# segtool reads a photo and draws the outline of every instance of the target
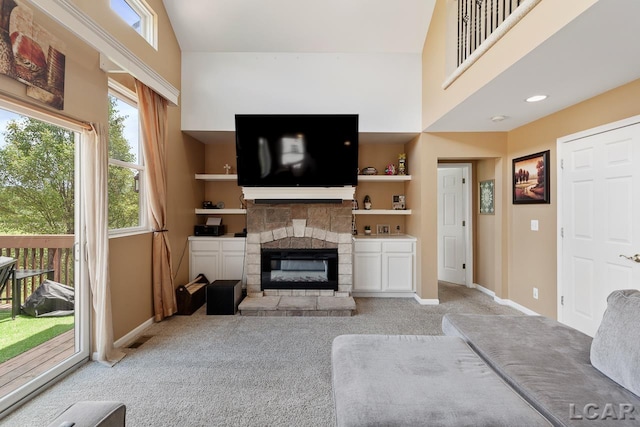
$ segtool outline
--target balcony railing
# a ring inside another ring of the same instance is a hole
[[[457,19],[451,14],[449,19],[456,19],[457,37],[456,69],[443,84],[444,89],[456,79],[520,20],[542,0],[457,0]]]
[[[73,255],[74,235],[0,235],[0,255],[18,259],[16,269],[39,270],[53,270],[53,280],[68,286],[74,287],[74,260]],[[21,293],[22,299],[21,303],[46,279],[47,275],[29,277],[21,281]],[[12,286],[6,286],[4,292],[0,294],[0,298],[12,298]]]

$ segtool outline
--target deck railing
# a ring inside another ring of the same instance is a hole
[[[53,280],[68,286],[74,287],[74,257],[73,253],[74,235],[0,235],[0,255],[18,259],[16,269],[41,270],[49,269],[53,270]],[[48,276],[44,274],[22,280],[21,288],[22,303]],[[0,298],[11,298],[13,292],[10,285],[5,287],[5,289]]]

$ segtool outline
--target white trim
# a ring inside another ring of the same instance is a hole
[[[146,64],[124,45],[99,25],[70,0],[38,0],[34,5],[71,32],[108,58],[111,63],[120,67],[162,96],[172,105],[177,106],[180,91],[153,69]]]
[[[563,313],[561,301],[564,292],[563,273],[563,239],[561,234],[564,226],[563,213],[563,185],[562,162],[564,158],[564,144],[588,137],[598,134],[607,132],[624,127],[631,126],[640,123],[640,115],[636,115],[631,117],[585,130],[561,137],[557,139],[556,146],[557,159],[556,172],[557,182],[556,186],[557,220],[557,276],[557,318],[560,323],[564,323]]]
[[[358,291],[352,291],[350,296],[357,297],[363,297],[386,298],[411,298],[415,296],[415,293],[411,292],[392,292]]]
[[[342,187],[242,187],[243,194],[245,200],[276,199],[330,199],[353,200],[355,197],[355,187],[351,186],[346,186]]]
[[[481,292],[493,298],[495,297],[495,292],[478,284],[474,283],[472,287],[475,288]]]
[[[439,299],[424,299],[420,298],[416,293],[414,296],[414,299],[421,305],[439,305],[440,303]]]
[[[153,318],[149,318],[149,319],[119,339],[114,342],[114,347],[117,348],[125,347],[135,341],[145,330],[151,326],[154,322]],[[95,361],[96,354],[92,355]]]
[[[494,296],[494,301],[498,303],[499,304],[511,307],[525,314],[534,316],[539,316],[539,314],[513,301],[508,299],[502,299],[496,296]]]

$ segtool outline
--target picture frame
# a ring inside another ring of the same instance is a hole
[[[513,200],[513,204],[550,204],[550,166],[549,162],[550,150],[545,151],[513,159],[512,177],[513,181],[512,190]]]
[[[386,224],[377,224],[376,226],[377,234],[380,235],[389,235],[390,233],[390,225]]]
[[[491,179],[491,180],[480,181],[479,186],[479,213],[483,215],[495,215],[495,180]]]

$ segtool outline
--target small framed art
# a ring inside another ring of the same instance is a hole
[[[495,204],[494,200],[495,196],[495,180],[486,180],[479,183],[480,209],[480,214],[489,215],[495,215]]]
[[[376,226],[377,234],[380,235],[386,235],[390,234],[390,225],[386,224],[377,224]]]
[[[512,172],[513,182],[513,204],[546,204],[550,203],[550,166],[549,162],[550,150],[522,157],[513,159],[513,168]]]

